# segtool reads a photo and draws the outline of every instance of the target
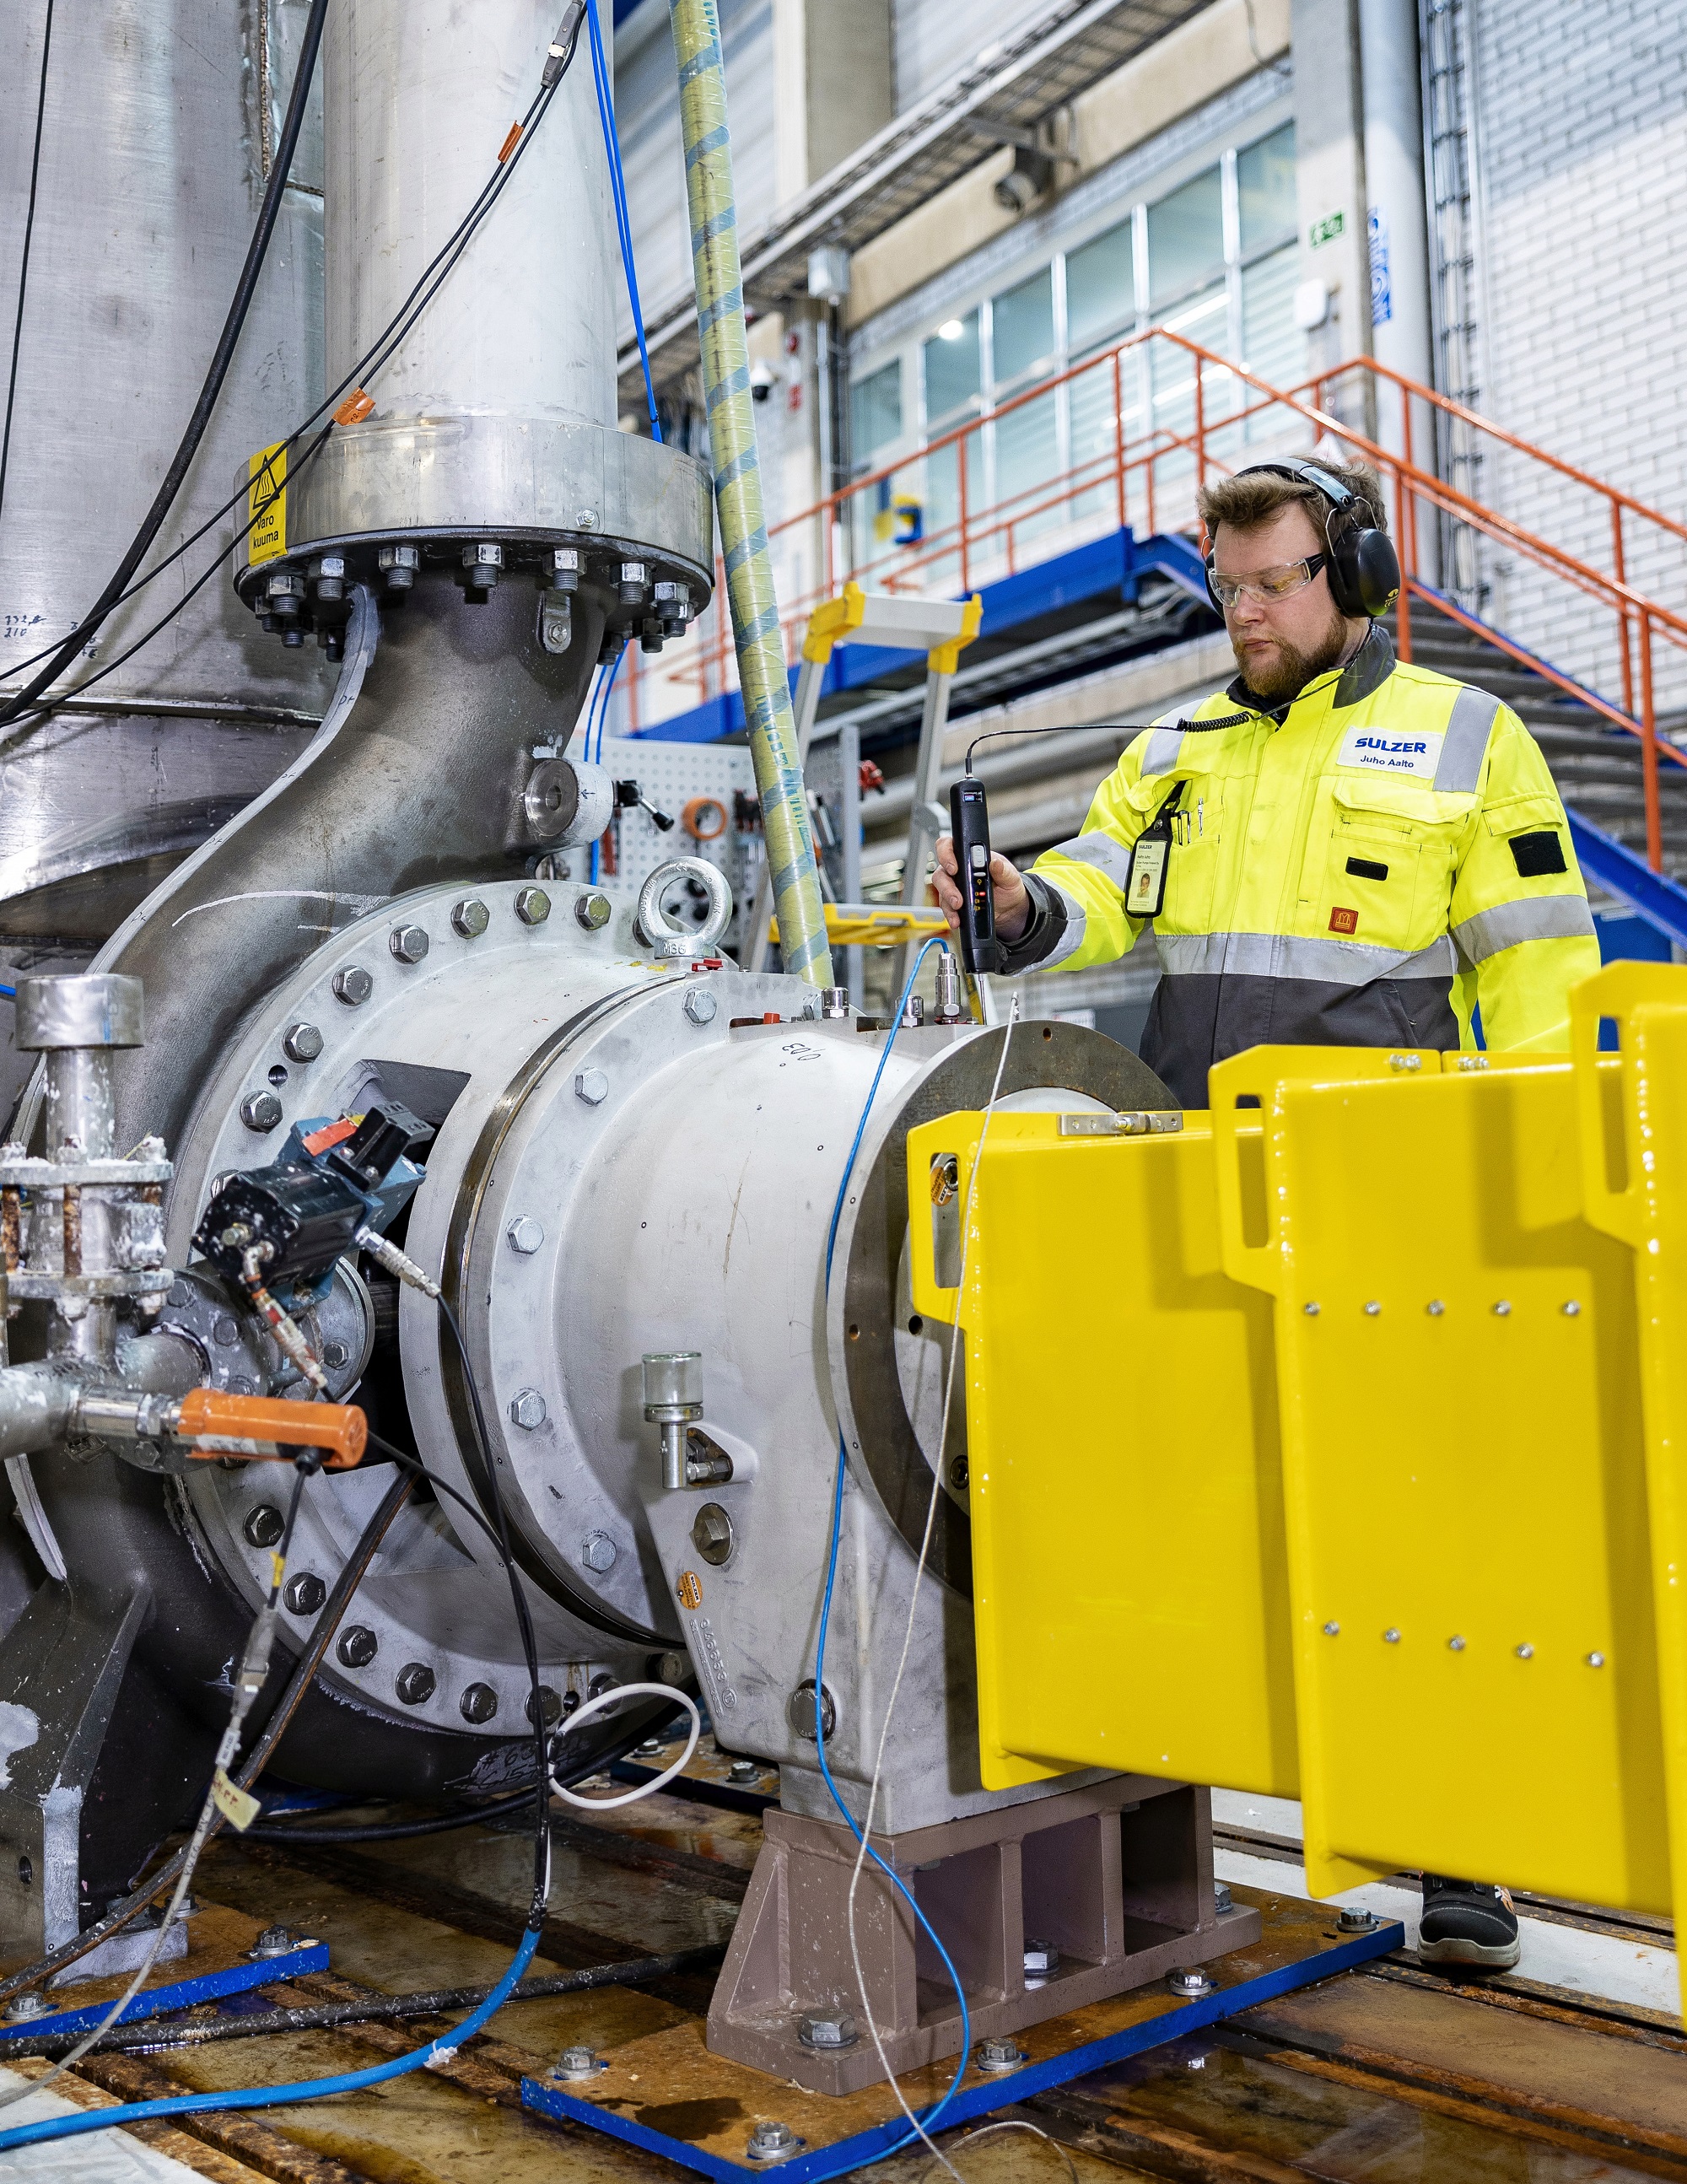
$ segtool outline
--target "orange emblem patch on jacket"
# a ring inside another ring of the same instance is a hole
[[[1328,929],[1340,933],[1351,934],[1356,931],[1360,916],[1356,910],[1338,906],[1333,910]]]

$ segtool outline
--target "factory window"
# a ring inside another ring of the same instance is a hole
[[[1191,349],[1165,343],[1122,356],[1117,380],[1104,367],[1037,394],[1039,384],[1099,356],[1133,333],[1157,326],[1278,386],[1294,385],[1305,373],[1305,339],[1293,323],[1297,220],[1294,127],[1289,120],[1250,142],[1224,149],[1214,162],[1123,210],[1115,200],[1102,225],[1045,260],[1021,267],[967,309],[952,286],[916,338],[917,404],[903,405],[899,360],[875,359],[855,389],[854,460],[857,473],[886,460],[900,431],[931,453],[913,455],[887,483],[874,536],[927,543],[921,582],[939,588],[960,571],[931,562],[932,541],[958,521],[962,497],[959,448],[932,446],[977,416],[986,429],[967,437],[965,498],[970,515],[996,510],[1004,526],[994,543],[1011,564],[1038,534],[1074,522],[1091,528],[1116,507],[1116,454],[1119,432],[1139,448],[1150,431],[1189,434],[1196,422],[1196,359]],[[1226,361],[1200,365],[1201,412],[1213,454],[1225,460],[1269,421],[1225,424],[1244,404],[1244,390]],[[1177,448],[1155,463],[1155,488],[1169,493],[1172,522],[1184,523],[1193,456]]]

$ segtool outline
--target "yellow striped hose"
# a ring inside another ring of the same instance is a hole
[[[670,0],[676,55],[704,384],[727,593],[785,970],[818,987],[831,985],[832,972],[774,590],[750,388],[722,54],[715,0]]]

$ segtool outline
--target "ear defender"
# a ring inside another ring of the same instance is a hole
[[[1386,532],[1361,519],[1369,507],[1334,476],[1311,463],[1293,460],[1253,465],[1236,475],[1269,474],[1311,485],[1329,505],[1324,527],[1329,553],[1326,566],[1331,593],[1339,610],[1345,616],[1379,618],[1393,606],[1401,587],[1401,573],[1395,545]],[[1213,585],[1216,549],[1205,558],[1207,593],[1217,612],[1224,611]]]

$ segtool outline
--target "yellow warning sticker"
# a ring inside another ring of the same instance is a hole
[[[287,501],[286,488],[287,448],[285,441],[261,449],[248,458],[248,519],[253,519],[247,539],[248,566],[254,566],[284,555],[287,551]]]
[[[699,1577],[694,1571],[686,1570],[681,1574],[676,1587],[677,1596],[682,1605],[693,1611],[701,1607],[702,1588]]]
[[[256,1798],[237,1786],[220,1766],[214,1773],[211,1791],[212,1800],[220,1812],[239,1831],[248,1830],[259,1815],[261,1807]]]

